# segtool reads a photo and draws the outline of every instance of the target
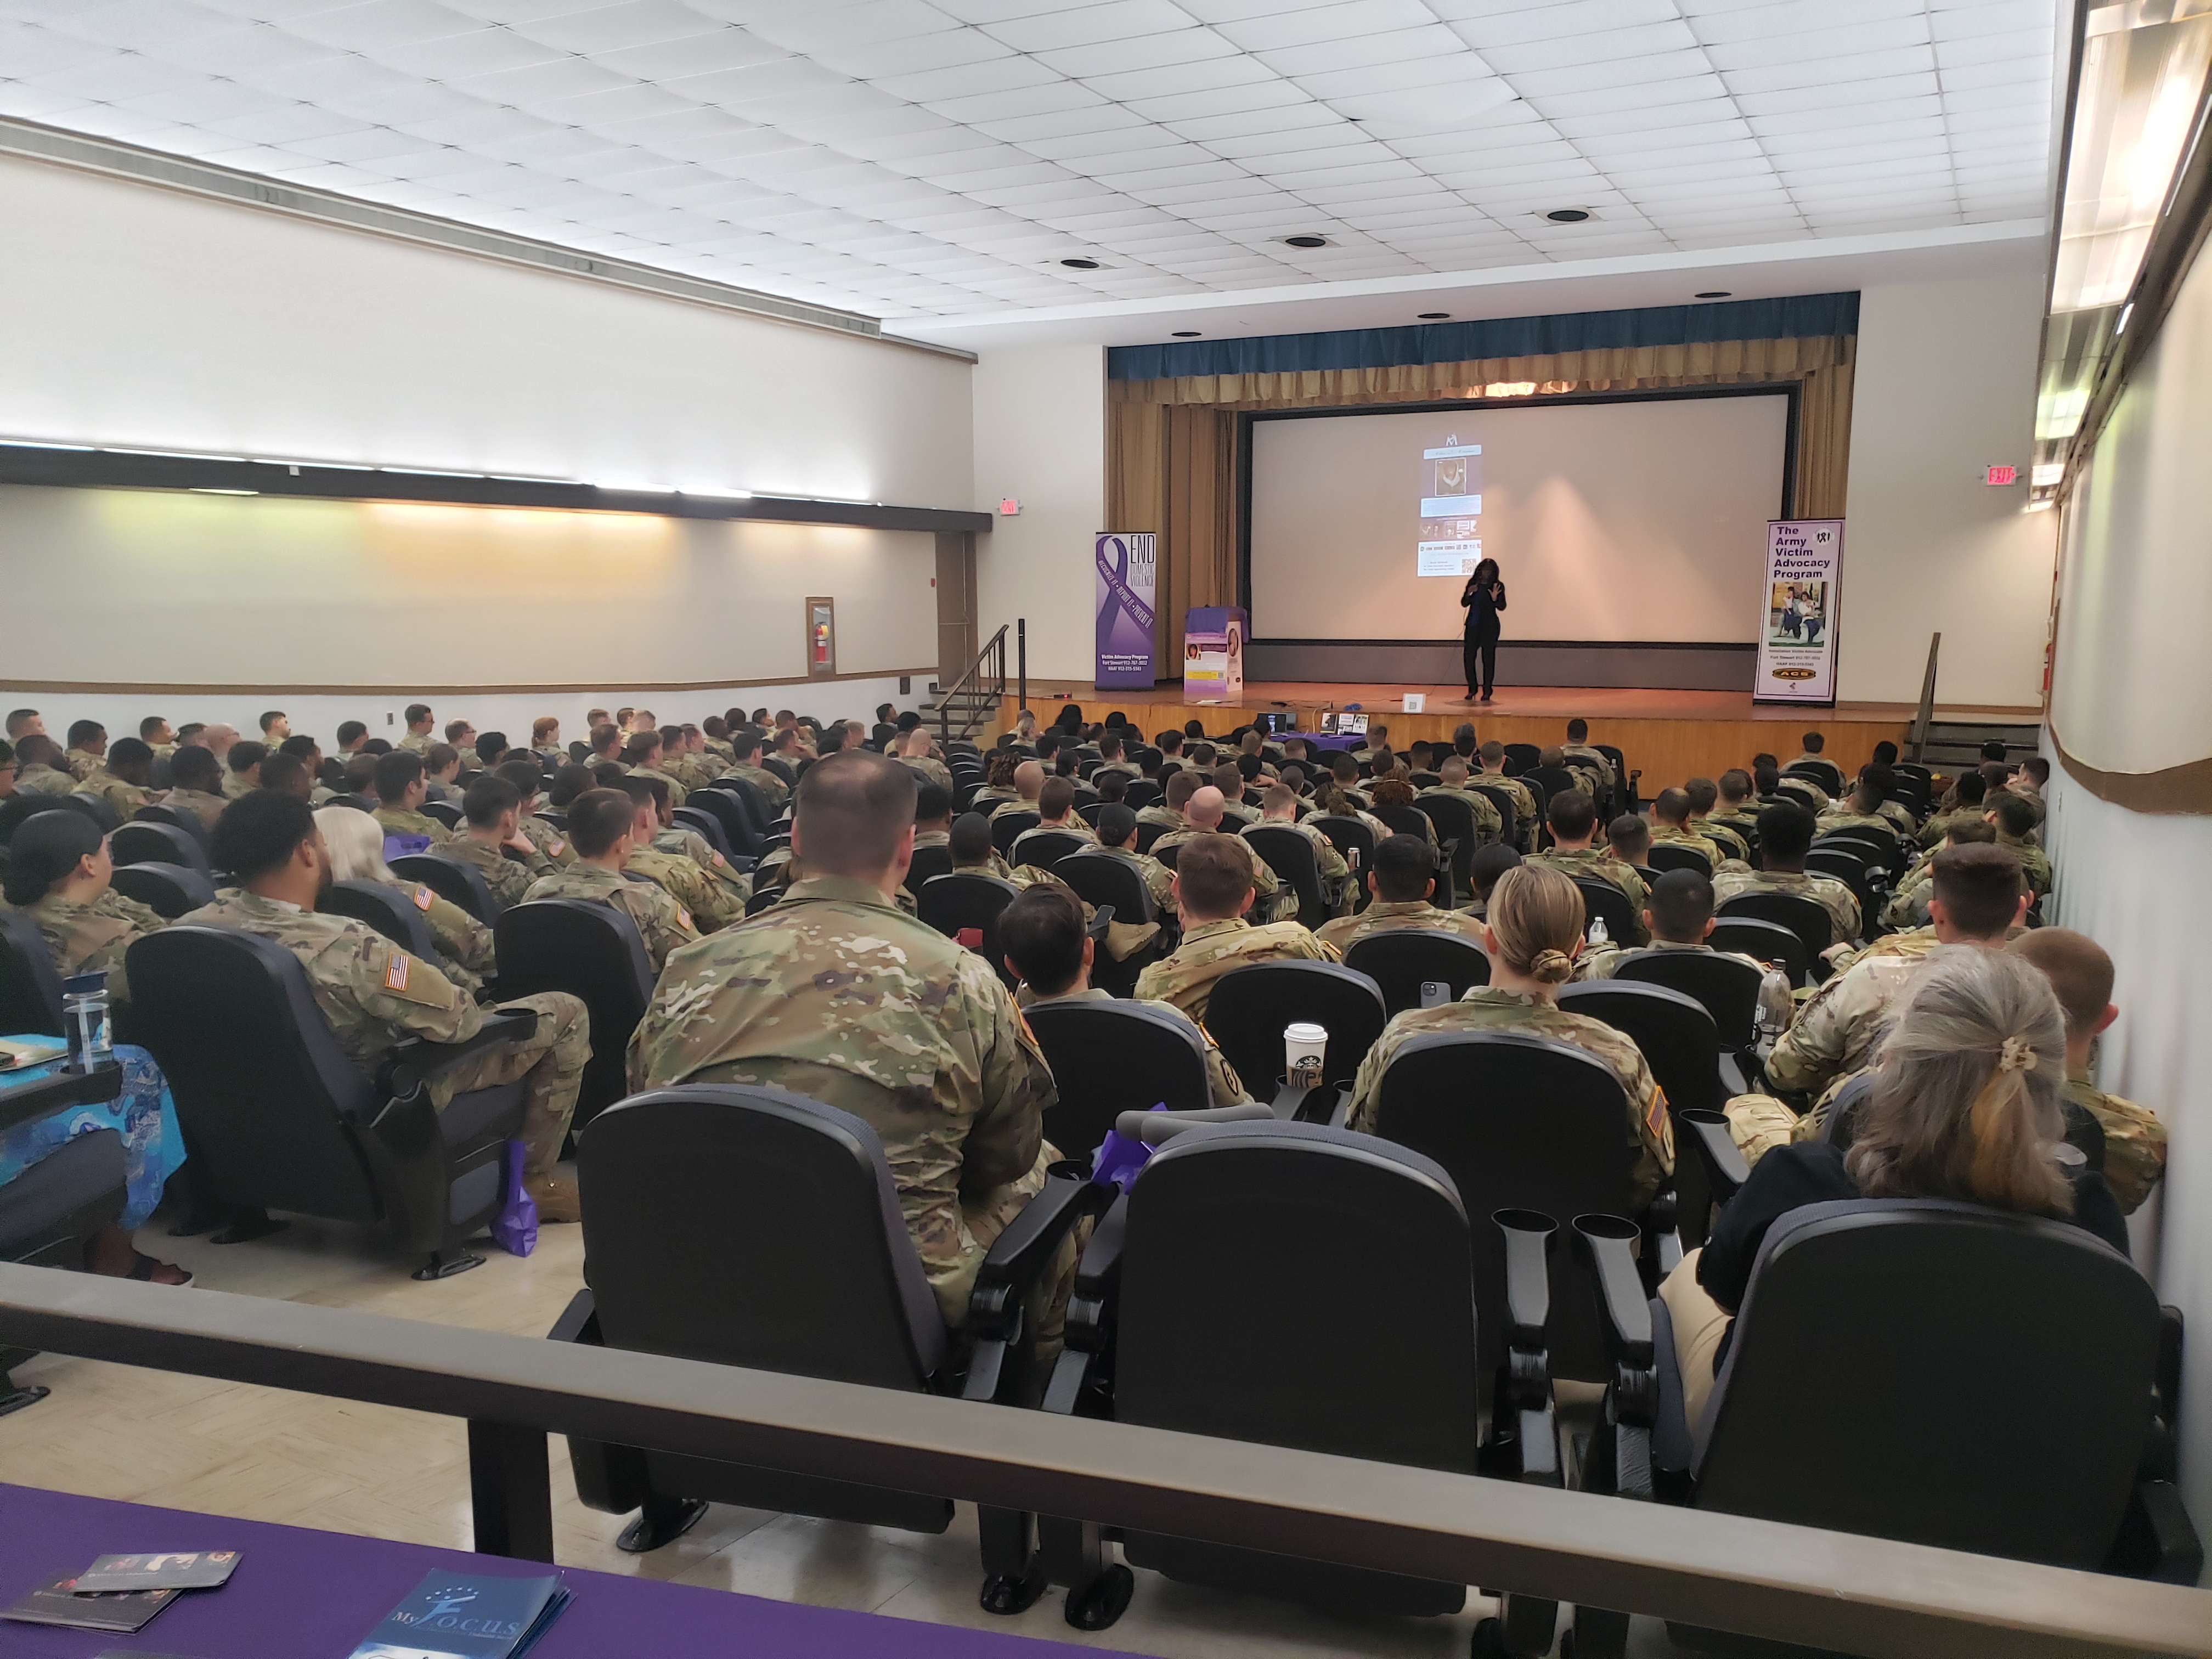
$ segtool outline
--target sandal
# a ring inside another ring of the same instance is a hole
[[[142,1253],[135,1253],[132,1268],[127,1276],[130,1279],[143,1282],[152,1282],[155,1273],[172,1265],[161,1262]],[[175,1281],[176,1288],[192,1283],[193,1275],[187,1270],[177,1269],[184,1274],[181,1279]]]

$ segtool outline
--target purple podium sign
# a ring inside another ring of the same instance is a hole
[[[1152,690],[1157,680],[1154,652],[1156,542],[1153,532],[1099,532],[1095,538],[1096,599],[1096,686],[1103,689],[1123,688]]]

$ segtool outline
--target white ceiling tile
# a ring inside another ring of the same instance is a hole
[[[1036,54],[1037,60],[1060,74],[1097,83],[1103,79],[1152,76],[1181,66],[1199,66],[1225,62],[1247,63],[1229,43],[1210,30],[1191,27],[1161,35],[1134,37],[1048,50]],[[1200,69],[1199,84],[1214,84],[1212,74]]]
[[[1492,46],[1480,48],[1481,59],[1502,75],[1516,76],[1527,71],[1569,68],[1580,64],[1612,61],[1653,59],[1671,52],[1700,52],[1699,45],[1686,23],[1675,21],[1588,34],[1567,34],[1510,46]]]
[[[1264,51],[1253,55],[1276,74],[1297,77],[1323,75],[1351,68],[1408,62],[1425,62],[1467,50],[1448,28],[1433,24],[1426,27],[1382,32],[1349,39]]]
[[[1154,39],[1199,27],[1188,14],[1167,0],[1104,0],[1104,3],[1033,8],[1026,14],[982,25],[985,32],[1017,51],[1040,53],[1060,49],[1130,40]]]
[[[287,29],[304,39],[343,50],[362,52],[469,33],[480,27],[477,18],[429,0],[366,0],[366,3],[323,8],[302,13],[287,21]]]
[[[1155,64],[1120,72],[1089,71],[1083,77],[1093,93],[1118,101],[1143,102],[1155,109],[1177,94],[1204,94],[1206,101],[1217,107],[1243,107],[1229,102],[1224,94],[1230,89],[1269,83],[1286,94],[1295,92],[1255,58],[1233,55],[1190,58],[1180,62]],[[1110,48],[1087,49],[1105,54]]]
[[[363,55],[392,68],[439,80],[449,81],[562,59],[569,54],[507,28],[477,28],[467,33],[433,40],[407,42],[370,48]]]
[[[1373,33],[1432,27],[1437,19],[1421,0],[1341,0],[1340,3],[1292,9],[1276,9],[1217,23],[1218,32],[1243,51],[1258,52],[1341,40]]]
[[[1765,34],[1738,40],[1706,40],[1705,49],[1714,66],[1724,71],[1789,64],[1816,63],[1872,52],[1929,46],[1930,38],[1926,17],[1917,15],[1876,20],[1854,20],[1850,26],[1784,35]]]
[[[948,100],[971,99],[983,94],[1010,91],[1057,81],[1063,77],[1031,58],[1016,56],[912,73],[874,78],[874,83],[890,95],[924,104],[933,104]]]
[[[0,68],[10,80],[21,80],[119,57],[121,49],[58,30],[23,21],[0,21]]]

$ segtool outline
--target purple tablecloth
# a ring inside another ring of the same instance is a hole
[[[185,1593],[133,1637],[0,1621],[0,1653],[15,1659],[85,1659],[118,1648],[207,1659],[343,1659],[430,1569],[440,1566],[490,1575],[534,1577],[550,1570],[533,1563],[0,1485],[0,1605],[10,1605],[27,1590],[111,1553],[239,1548],[244,1559],[222,1589]],[[573,1600],[532,1651],[532,1659],[607,1659],[627,1655],[739,1655],[756,1659],[1098,1659],[1106,1650],[1032,1638],[787,1603],[717,1590],[563,1567]],[[10,1419],[28,1431],[36,1413]]]
[[[1351,750],[1362,745],[1366,740],[1364,735],[1347,735],[1297,732],[1282,734],[1273,740],[1280,742],[1282,737],[1295,736],[1302,738],[1311,748],[1327,750]]]

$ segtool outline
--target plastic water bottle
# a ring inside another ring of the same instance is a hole
[[[76,1070],[88,1070],[112,1058],[112,1046],[109,1024],[110,1006],[104,971],[72,975],[63,982],[63,997],[65,1031],[70,1046],[70,1066]]]
[[[1770,963],[1763,976],[1758,1000],[1758,1028],[1762,1039],[1770,1043],[1776,1042],[1790,1025],[1794,1010],[1792,994],[1787,979],[1779,968]]]
[[[1592,917],[1589,923],[1586,938],[1587,944],[1593,948],[1610,942],[1609,930],[1602,916]]]

